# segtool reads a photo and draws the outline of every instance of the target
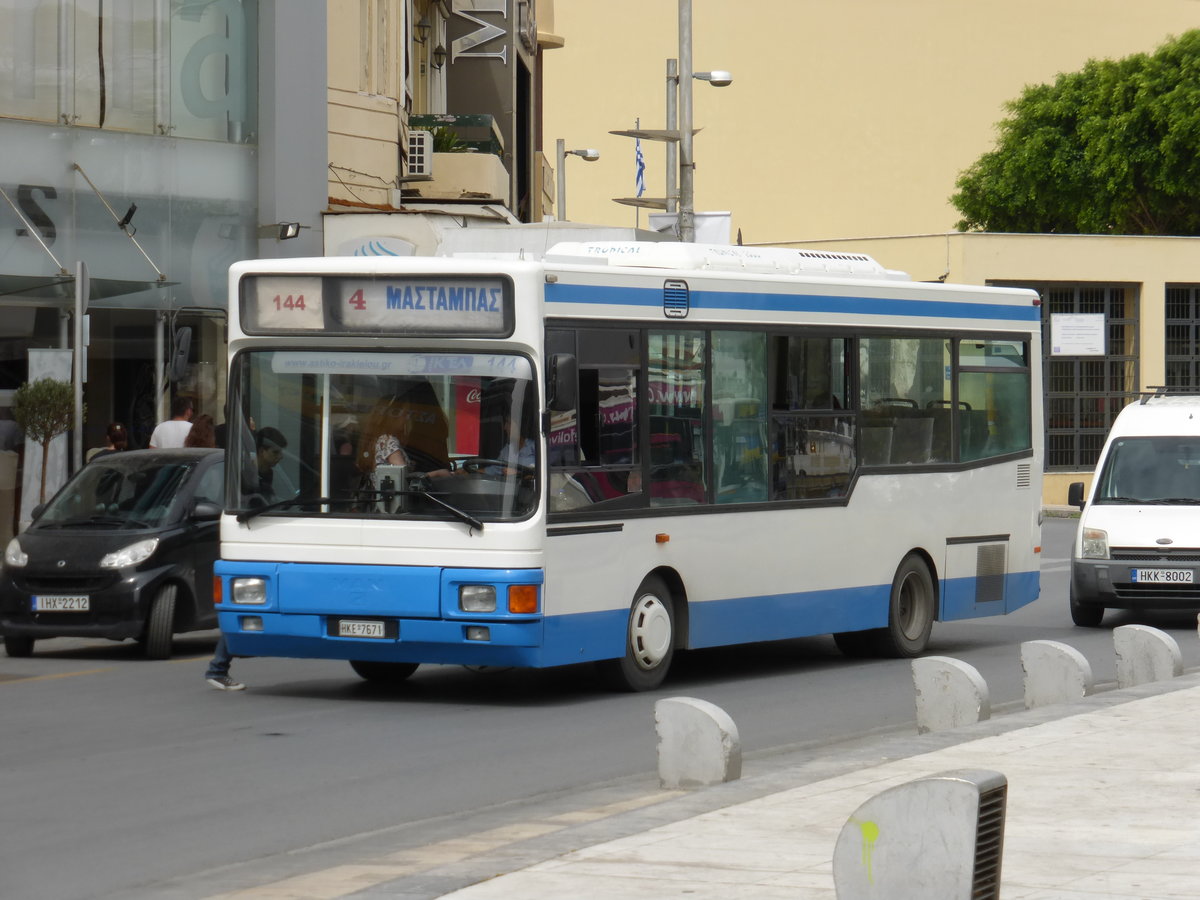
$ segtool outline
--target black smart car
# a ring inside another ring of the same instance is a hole
[[[143,643],[146,657],[157,659],[170,657],[173,634],[218,627],[212,600],[212,568],[218,552],[218,523],[224,496],[223,451],[210,449],[124,451],[101,456],[81,468],[47,504],[34,510],[34,522],[7,546],[0,568],[0,630],[8,656],[29,656],[37,639],[59,637],[135,638]]]

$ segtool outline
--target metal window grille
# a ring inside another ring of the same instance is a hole
[[[1044,406],[1046,445],[1046,471],[1087,471],[1095,466],[1109,429],[1120,410],[1137,397],[1139,341],[1137,288],[1132,285],[1093,283],[1050,283],[1002,282],[1006,285],[1036,289],[1042,298]],[[1055,356],[1051,354],[1051,316],[1074,313],[1097,313],[1106,316],[1106,351],[1104,356]]]
[[[1200,285],[1176,285],[1166,286],[1165,309],[1165,346],[1166,386],[1194,390],[1200,389]]]

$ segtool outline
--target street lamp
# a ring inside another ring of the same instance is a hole
[[[680,241],[691,242],[695,240],[694,197],[694,171],[692,109],[692,80],[706,81],[716,87],[725,87],[732,83],[734,77],[727,71],[693,72],[691,55],[691,0],[679,0],[679,59],[667,59],[666,130],[643,129],[610,131],[617,135],[666,142],[667,165],[665,198],[618,198],[616,202],[632,206],[663,210],[677,214],[677,233]],[[681,77],[680,72],[689,73],[691,77]],[[680,187],[676,191],[676,173]]]
[[[566,191],[565,168],[565,158],[569,155],[579,156],[586,161],[593,162],[600,158],[599,150],[592,149],[585,149],[565,150],[565,139],[557,139],[556,146],[557,203],[557,216],[560,221],[566,221],[566,206],[565,195]]]

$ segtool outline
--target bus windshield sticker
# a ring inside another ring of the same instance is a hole
[[[316,351],[280,351],[271,355],[271,368],[273,372],[283,374],[319,374],[360,375],[365,374],[407,376],[436,374],[470,376],[497,376],[528,380],[533,376],[529,360],[521,356],[498,354],[429,354]]]

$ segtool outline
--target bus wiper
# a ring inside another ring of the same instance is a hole
[[[239,523],[243,523],[267,512],[292,506],[342,505],[360,502],[353,498],[318,497],[314,498],[304,498],[294,497],[278,501],[238,513],[236,519]]]
[[[471,515],[425,490],[408,490],[395,492],[399,494],[414,495],[430,500],[473,529],[481,531],[484,529],[484,523]]]

